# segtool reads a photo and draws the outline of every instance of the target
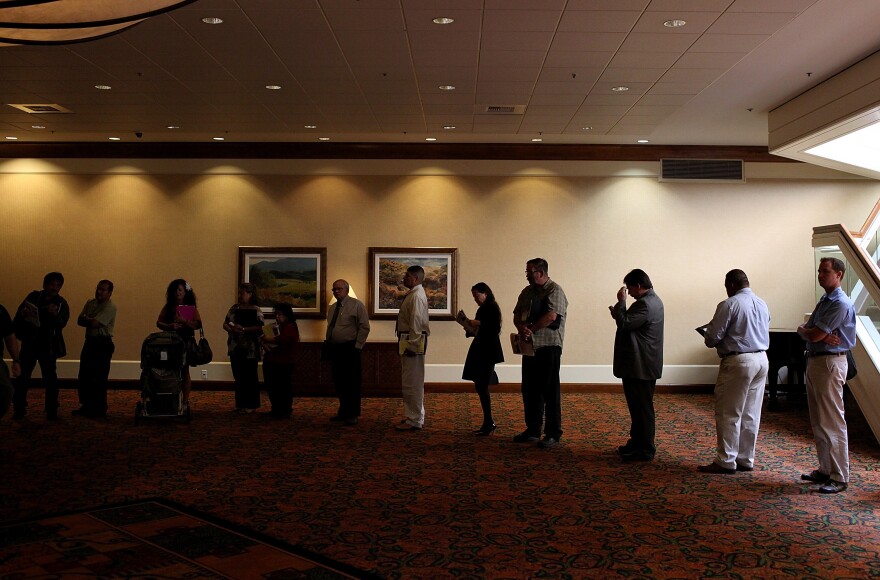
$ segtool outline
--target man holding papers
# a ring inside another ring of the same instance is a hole
[[[715,388],[715,411],[717,438],[717,452],[713,462],[697,468],[702,473],[727,474],[753,470],[755,447],[760,421],[765,384],[769,366],[766,351],[769,346],[769,330],[770,316],[767,304],[751,291],[748,277],[742,270],[734,269],[727,273],[724,284],[728,298],[718,304],[713,318],[704,331],[706,347],[716,348],[721,361]]]

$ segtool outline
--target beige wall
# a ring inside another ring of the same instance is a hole
[[[880,196],[877,183],[796,164],[747,166],[747,184],[658,183],[655,164],[344,161],[211,162],[141,161],[31,162],[20,160],[0,164],[0,187],[6,223],[0,232],[0,250],[4,271],[0,302],[12,311],[29,290],[39,288],[44,272],[60,269],[67,277],[63,293],[75,317],[101,277],[116,282],[114,299],[119,308],[114,376],[131,376],[143,337],[152,332],[168,281],[179,276],[192,282],[219,363],[224,363],[222,318],[235,297],[238,246],[327,246],[328,282],[345,276],[362,298],[366,298],[368,246],[438,246],[459,248],[459,306],[473,313],[469,287],[480,280],[492,286],[505,314],[504,333],[511,331],[510,312],[524,283],[524,261],[540,255],[550,262],[550,276],[564,287],[571,303],[563,361],[566,382],[609,382],[614,326],[607,311],[626,271],[637,266],[647,271],[666,306],[666,382],[700,382],[713,374],[714,353],[703,347],[693,328],[707,321],[724,295],[722,280],[726,271],[737,266],[749,273],[753,289],[769,303],[775,327],[795,327],[813,304],[814,268],[810,239],[812,226],[841,222],[856,230]],[[443,381],[458,378],[468,344],[456,323],[433,321],[428,380]],[[73,325],[66,330],[71,362],[62,373],[73,377],[82,339],[82,330]],[[305,339],[321,340],[325,323],[306,319],[299,324]],[[371,340],[393,340],[393,321],[374,321]],[[517,369],[504,367],[501,380],[515,380]],[[228,370],[217,364],[213,378],[228,376]],[[518,363],[508,349],[508,363]]]

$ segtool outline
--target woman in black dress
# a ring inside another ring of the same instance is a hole
[[[474,320],[470,320],[470,324],[476,327],[477,331],[466,358],[462,378],[473,381],[480,400],[483,413],[483,425],[473,433],[478,436],[488,436],[495,430],[496,426],[492,417],[489,385],[499,384],[494,368],[495,364],[504,360],[500,339],[501,321],[501,311],[489,286],[481,281],[473,286],[471,290],[475,301],[479,306]]]

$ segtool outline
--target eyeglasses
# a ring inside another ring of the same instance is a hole
[[[343,291],[346,289],[343,287],[333,287],[332,290],[334,292],[339,291]]]

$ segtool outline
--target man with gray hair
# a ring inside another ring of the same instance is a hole
[[[762,403],[769,366],[766,351],[769,346],[769,332],[770,316],[767,304],[751,291],[748,277],[741,269],[733,269],[726,274],[724,284],[728,298],[718,304],[712,321],[702,329],[706,346],[716,349],[721,360],[715,388],[715,412],[717,439],[716,457],[713,462],[697,468],[702,473],[727,474],[753,470],[755,449],[760,423]]]
[[[422,284],[425,278],[425,271],[421,266],[415,265],[408,268],[403,278],[403,284],[408,290],[398,314],[396,329],[399,342],[399,351],[401,358],[402,380],[402,394],[404,406],[404,419],[394,427],[400,431],[417,431],[422,429],[425,417],[424,398],[425,355],[427,348],[427,338],[430,333],[427,297]]]

